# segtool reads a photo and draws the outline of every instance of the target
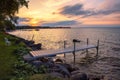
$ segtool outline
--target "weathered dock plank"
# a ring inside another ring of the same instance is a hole
[[[73,47],[69,48],[62,49],[54,50],[43,50],[31,51],[30,54],[34,57],[46,57],[53,56],[59,54],[64,54],[71,53],[75,50],[74,49]],[[89,49],[96,48],[98,47],[94,45],[86,45],[84,46],[76,46],[75,51],[75,52]]]

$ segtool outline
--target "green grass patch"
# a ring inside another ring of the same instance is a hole
[[[24,46],[24,44],[23,43],[15,44],[15,40],[17,40],[17,38],[11,36],[4,33],[0,32],[0,80],[8,80],[12,77],[13,77],[12,73],[14,70],[13,66],[16,61],[17,61],[17,57],[13,52],[18,48],[22,46]],[[5,38],[6,36],[11,43],[10,47],[9,45],[8,47],[5,43],[4,37]]]
[[[51,75],[44,74],[46,71],[47,69],[48,68],[42,65],[38,68],[37,68],[34,66],[28,63],[27,63],[24,61],[22,56],[29,53],[30,49],[26,47],[26,46],[23,42],[17,43],[15,43],[19,41],[19,39],[18,38],[10,36],[10,35],[0,32],[0,80],[64,80],[56,77],[49,76]],[[4,39],[6,37],[11,43],[11,45],[7,46]]]
[[[36,74],[34,75],[30,77],[29,76],[29,80],[64,80],[62,78],[54,77],[50,75],[46,74]]]

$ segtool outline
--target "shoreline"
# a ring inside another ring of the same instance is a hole
[[[85,72],[84,73],[83,72],[81,73],[80,70],[78,68],[67,63],[62,63],[63,61],[59,59],[58,61],[58,63],[55,63],[56,61],[54,62],[53,60],[51,64],[55,66],[56,65],[58,64],[60,68],[62,66],[63,72],[64,70],[67,71],[66,73],[67,73],[68,76],[69,77],[70,75],[73,75],[75,79],[76,77],[82,76],[82,78],[85,76],[86,76],[86,80],[87,80],[88,77],[88,74],[86,74]],[[39,61],[39,58],[38,59],[33,60],[34,63],[32,63],[32,64],[34,64],[34,65],[39,65],[39,64],[46,64],[46,62],[44,63],[44,62],[41,63],[41,61]],[[69,66],[69,69],[71,68],[71,71],[72,69],[78,69],[74,71],[74,70],[72,72],[67,71],[67,68],[65,67],[65,65],[68,65]],[[45,61],[49,61],[49,59]],[[22,38],[19,38],[19,39],[22,39]],[[48,64],[48,66],[51,66]],[[52,64],[53,62],[54,64]],[[63,67],[62,65],[64,65]],[[56,74],[58,74],[58,72]],[[78,76],[78,74],[80,75]],[[64,78],[63,76],[62,78]],[[44,60],[41,60],[44,61]],[[61,61],[59,62],[59,61]],[[24,41],[24,40],[23,41]],[[28,45],[27,45],[28,46]],[[26,60],[25,60],[26,61]],[[28,61],[29,62],[29,61]],[[31,64],[31,63],[30,63]],[[52,69],[52,68],[51,68]],[[56,71],[55,72],[56,72]],[[60,73],[59,73],[60,74]],[[64,73],[65,74],[65,73]],[[54,74],[55,75],[55,74]],[[64,75],[63,75],[64,76]],[[95,76],[94,76],[95,77]],[[74,80],[74,79],[73,80]]]
[[[98,72],[93,70],[93,72]],[[101,78],[103,75],[101,75]],[[104,71],[105,73],[106,71]],[[112,59],[112,58],[109,58]],[[87,72],[84,72],[87,73]],[[108,68],[109,68],[109,67]],[[99,71],[98,71],[99,72]],[[98,76],[99,76],[99,75]],[[114,79],[113,79],[114,80]]]

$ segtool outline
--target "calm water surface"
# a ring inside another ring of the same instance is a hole
[[[24,38],[28,40],[34,40],[36,44],[37,43],[42,43],[43,46],[41,47],[44,49],[56,49],[63,48],[63,41],[66,40],[67,42],[67,47],[71,46],[73,45],[72,40],[73,39],[78,39],[82,41],[79,45],[87,44],[86,43],[86,39],[89,38],[89,43],[92,44],[96,45],[97,40],[99,39],[100,41],[100,45],[99,54],[100,60],[96,61],[91,64],[87,66],[80,66],[81,73],[82,72],[87,72],[92,74],[105,75],[109,77],[113,80],[120,80],[119,76],[120,74],[120,28],[75,28],[73,29],[40,29],[39,31],[33,30],[21,30],[13,32],[11,32],[11,33],[23,38]],[[77,52],[80,53],[75,55],[79,55],[77,57],[77,62],[81,61],[80,60],[80,57],[82,57],[86,54],[79,54],[83,52]],[[93,49],[94,50],[90,50],[90,55],[95,55],[95,50]],[[72,54],[68,55],[67,60],[70,61],[72,57]]]

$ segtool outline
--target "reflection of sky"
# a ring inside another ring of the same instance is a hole
[[[20,9],[18,16],[20,16],[21,20],[19,20],[19,25],[31,25],[36,26],[36,25],[53,26],[74,26],[89,25],[120,25],[120,0],[30,0],[29,7],[27,10],[25,7],[24,7]]]
[[[89,43],[96,44],[96,42],[99,38],[100,41],[99,52],[100,59],[96,62],[96,61],[88,66],[84,68],[85,67],[81,66],[80,71],[85,72],[92,74],[94,74],[98,73],[100,75],[106,75],[112,77],[113,80],[120,80],[120,78],[118,74],[120,73],[119,68],[120,67],[115,67],[118,66],[119,66],[120,61],[119,60],[120,56],[119,52],[120,54],[120,28],[75,28],[77,29],[73,28],[75,29],[41,29],[38,31],[33,30],[31,31],[18,31],[10,32],[17,35],[18,36],[22,37],[26,39],[32,40],[32,36],[34,35],[33,41],[34,39],[36,43],[42,43],[42,47],[46,49],[44,50],[48,49],[52,50],[53,49],[63,48],[63,40],[67,40],[67,46],[71,46],[73,43],[72,44],[72,39],[78,39],[83,41],[86,41],[86,38],[89,38]],[[78,51],[80,52],[76,52],[76,61],[78,64],[85,55],[85,51]],[[73,54],[66,54],[66,61],[69,62],[73,62]],[[94,56],[96,53],[96,49],[92,49],[88,51],[90,56]],[[62,55],[58,57],[63,57]],[[85,44],[87,42],[83,43]],[[113,66],[114,64],[115,66]]]
[[[68,46],[73,45],[72,42],[73,39],[78,39],[83,41],[84,44],[85,43],[87,38],[91,39],[90,40],[90,44],[91,43],[96,45],[97,40],[99,39],[101,43],[110,43],[109,45],[111,45],[111,43],[117,45],[118,44],[119,46],[120,42],[119,44],[120,39],[119,37],[120,35],[119,28],[108,28],[110,29],[106,28],[81,28],[77,29],[41,29],[38,31],[32,30],[34,31],[20,31],[15,33],[15,31],[14,34],[16,34],[16,35],[29,40],[32,40],[32,37],[33,37],[33,41],[34,39],[35,43],[42,43],[43,48],[50,49],[57,49],[63,47],[63,41],[66,40],[67,40]],[[34,35],[34,38],[33,36]]]
[[[68,47],[73,46],[72,40],[74,39],[78,39],[82,41],[80,44],[78,43],[77,42],[78,47],[80,45],[81,46],[86,44],[87,38],[89,38],[89,44],[93,44],[96,45],[97,43],[98,38],[100,41],[100,55],[102,56],[119,57],[120,55],[119,53],[120,49],[120,36],[119,38],[120,34],[120,28],[80,28],[78,29],[41,29],[38,31],[32,30],[34,31],[24,31],[12,32],[13,34],[17,34],[16,35],[29,40],[32,40],[33,34],[34,36],[33,41],[34,39],[35,43],[42,43],[42,48],[45,49],[56,49],[63,48],[64,45],[63,42],[65,40],[67,41],[67,45],[66,46]],[[92,51],[96,52],[95,50]]]

